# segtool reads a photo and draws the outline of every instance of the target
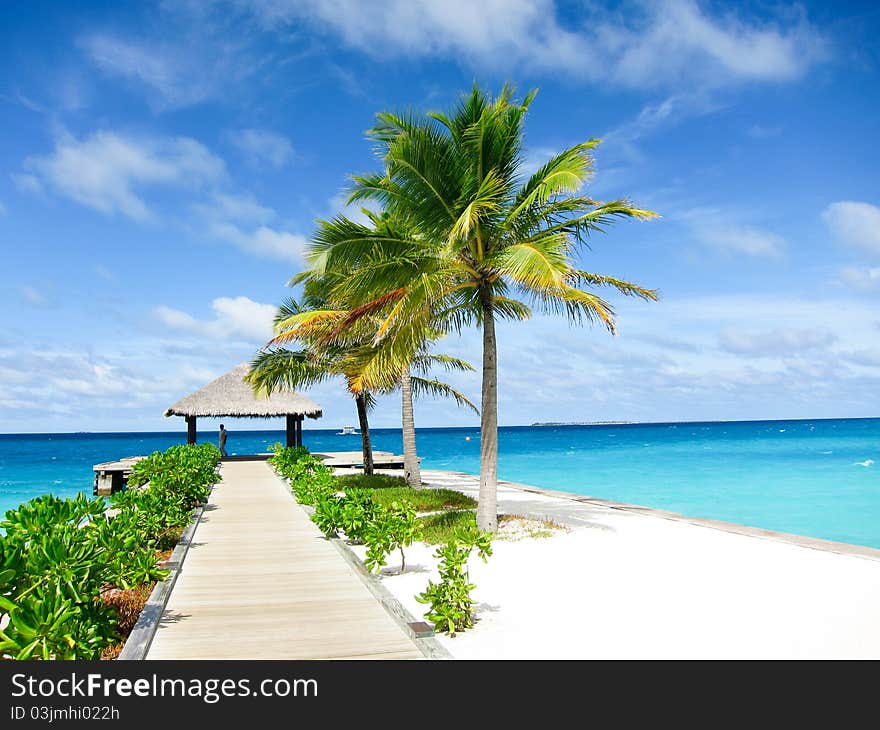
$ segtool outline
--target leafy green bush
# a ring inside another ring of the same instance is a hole
[[[158,568],[156,552],[188,521],[192,506],[205,499],[218,474],[219,452],[212,445],[173,447],[163,454],[156,453],[139,463],[133,484],[151,483],[149,488],[118,493],[110,499],[117,514],[108,516],[103,498],[91,499],[79,494],[75,499],[62,499],[49,495],[36,498],[6,513],[6,519],[0,525],[5,533],[0,539],[0,616],[8,615],[9,621],[0,633],[0,658],[29,659],[99,659],[104,648],[118,640],[116,608],[101,599],[110,591],[129,589],[167,578],[167,571]]]
[[[219,467],[220,452],[212,443],[172,446],[164,452],[157,452],[135,464],[128,481],[129,487],[137,487],[149,482],[152,488],[157,488],[165,493],[165,498],[172,498],[180,502],[185,509],[189,510],[206,500],[211,486],[220,480]]]
[[[269,459],[269,463],[273,466],[278,474],[289,482],[296,498],[300,503],[308,505],[316,505],[319,499],[338,490],[335,478],[331,469],[323,464],[322,460],[310,454],[305,447],[284,447],[279,443],[274,446],[275,454]]]
[[[345,493],[328,492],[317,495],[314,506],[315,510],[310,518],[327,537],[335,536],[342,524],[345,505]]]
[[[368,570],[378,572],[386,563],[386,556],[395,550],[399,550],[401,555],[401,572],[405,571],[405,556],[403,548],[412,544],[416,531],[416,521],[415,510],[407,504],[392,503],[386,507],[377,506],[372,519],[365,524],[363,532],[363,540],[367,547],[365,564]]]
[[[492,554],[490,533],[484,533],[468,541],[452,540],[436,550],[435,555],[439,560],[440,583],[430,582],[424,592],[415,597],[418,602],[430,605],[424,616],[433,622],[436,630],[446,632],[452,636],[473,626],[473,608],[474,602],[470,595],[475,585],[469,582],[467,563],[472,552],[475,548],[484,562]]]

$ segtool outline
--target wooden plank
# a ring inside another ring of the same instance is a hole
[[[141,660],[145,658],[158,626],[168,600],[181,569],[194,534],[203,512],[203,506],[199,506],[175,547],[166,565],[170,570],[168,578],[155,585],[118,658],[120,660]]]
[[[287,487],[263,461],[222,463],[223,480],[215,487],[191,543],[189,553],[170,596],[148,652],[147,659],[233,659],[424,658],[409,632],[396,622],[364,584],[357,573],[312,524],[304,510],[292,498]]]

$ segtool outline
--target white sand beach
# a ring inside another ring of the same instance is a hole
[[[473,556],[469,568],[479,605],[477,627],[453,638],[439,635],[440,642],[458,659],[717,658],[880,658],[880,558],[840,553],[668,519],[636,510],[630,511],[499,486],[499,512],[551,518],[572,528],[551,537],[494,542],[494,554],[486,565]],[[413,599],[436,575],[433,549],[420,544],[407,549],[407,571],[399,576],[396,556],[391,557],[381,581],[413,615],[422,617],[425,607]],[[476,479],[446,472],[424,472],[423,479],[433,486],[449,486],[476,496]]]

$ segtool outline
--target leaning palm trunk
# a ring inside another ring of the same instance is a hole
[[[492,289],[487,285],[480,287],[483,337],[483,360],[481,418],[480,479],[479,496],[476,520],[478,529],[482,531],[495,532],[497,528],[497,470],[498,448],[497,419],[497,358],[494,313],[494,299]]]
[[[355,398],[356,402],[360,428],[362,439],[362,452],[364,467],[364,474],[370,475],[374,474],[373,457],[367,412],[366,394],[360,393]]]
[[[422,487],[419,461],[417,454],[414,421],[411,375],[408,368],[403,368],[401,375],[402,427],[403,438],[404,464],[405,477],[409,485],[417,489]]]

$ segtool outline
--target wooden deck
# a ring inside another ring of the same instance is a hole
[[[330,542],[324,539],[285,485],[264,461],[222,463],[223,480],[215,486],[146,658],[152,659],[399,659],[424,657],[402,627],[383,609],[353,569]]]
[[[322,459],[325,465],[335,468],[354,468],[363,466],[363,451],[347,451],[345,452],[313,452],[314,456]],[[390,452],[374,450],[373,455],[374,468],[404,468],[404,457]]]

